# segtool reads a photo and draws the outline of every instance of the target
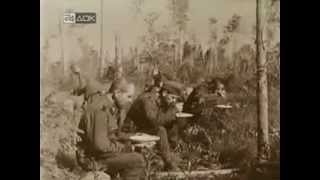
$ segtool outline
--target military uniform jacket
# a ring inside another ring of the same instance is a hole
[[[131,120],[137,128],[138,131],[149,131],[156,130],[160,126],[164,126],[169,123],[175,120],[176,116],[174,115],[177,113],[177,109],[174,107],[170,107],[166,108],[162,107],[159,101],[159,99],[155,92],[145,92],[137,98],[131,106],[128,112],[125,122],[126,124],[130,123]]]
[[[79,127],[84,133],[80,135],[82,140],[79,145],[88,153],[100,154],[120,152],[123,149],[124,145],[118,142],[112,138],[114,129],[117,129],[117,120],[119,117],[119,112],[112,100],[110,95],[97,95],[92,98],[92,102],[88,104],[86,108],[83,116],[79,124]]]

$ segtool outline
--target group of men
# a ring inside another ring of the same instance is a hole
[[[160,140],[158,144],[160,148],[160,154],[165,164],[166,170],[178,170],[178,162],[172,152],[172,146],[176,145],[178,141],[183,128],[185,128],[186,123],[181,123],[176,120],[176,113],[180,112],[184,109],[182,103],[176,103],[183,94],[180,87],[171,82],[165,82],[161,79],[161,75],[158,71],[154,73],[153,82],[149,87],[134,100],[135,90],[134,84],[129,82],[123,78],[118,78],[112,82],[111,87],[107,90],[97,90],[90,84],[90,80],[82,74],[77,66],[73,65],[71,69],[72,74],[75,81],[75,87],[72,92],[75,95],[84,95],[83,114],[78,127],[84,132],[80,134],[81,140],[78,144],[77,158],[80,165],[84,168],[90,170],[90,169],[100,167],[111,176],[118,174],[124,179],[139,179],[144,175],[145,161],[142,155],[131,150],[129,137],[132,132],[140,132],[159,136]]]

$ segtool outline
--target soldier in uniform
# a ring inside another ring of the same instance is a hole
[[[221,80],[214,78],[216,79],[211,79],[202,82],[195,87],[194,88],[191,93],[188,97],[185,104],[183,109],[185,113],[186,112],[191,113],[197,116],[200,115],[203,109],[203,105],[207,102],[212,102],[215,104],[222,102],[222,103],[226,101],[226,92],[225,87]]]
[[[91,101],[87,105],[83,117],[80,121],[79,128],[84,133],[80,134],[81,140],[78,144],[77,158],[80,165],[84,168],[91,170],[93,168],[87,164],[96,164],[112,176],[115,176],[118,172],[122,178],[128,180],[139,180],[143,175],[145,164],[143,156],[137,153],[129,152],[126,150],[126,146],[122,142],[129,139],[125,136],[120,136],[117,132],[117,122],[119,117],[119,113],[124,106],[131,101],[134,93],[134,85],[130,84],[125,81],[115,81],[112,86],[112,92],[105,94],[98,94],[91,97]],[[95,163],[87,163],[91,161]]]
[[[172,104],[171,92],[166,89],[167,88],[162,88],[160,92],[154,91],[150,91],[142,93],[133,103],[130,108],[126,118],[124,128],[128,127],[128,125],[132,124],[131,121],[135,125],[136,131],[159,136],[161,141],[159,143],[160,147],[161,155],[165,163],[167,169],[174,170],[178,169],[177,163],[175,162],[170,148],[168,134],[170,130],[175,122],[176,118],[176,113],[183,110],[181,105]]]

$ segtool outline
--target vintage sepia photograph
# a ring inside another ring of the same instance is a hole
[[[280,179],[280,0],[40,0],[40,169],[40,180],[154,180],[273,180]]]

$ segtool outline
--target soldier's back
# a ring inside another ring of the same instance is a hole
[[[144,92],[134,101],[129,110],[127,116],[127,121],[133,121],[136,127],[141,128],[146,127],[144,126],[149,126],[149,123],[148,118],[146,113],[150,113],[150,109],[155,109],[149,105],[153,105],[157,98],[155,93],[149,92]],[[130,122],[125,122],[128,123]]]

